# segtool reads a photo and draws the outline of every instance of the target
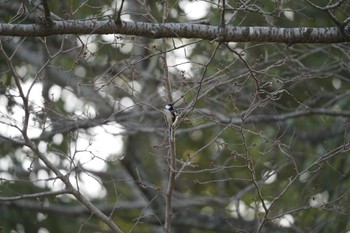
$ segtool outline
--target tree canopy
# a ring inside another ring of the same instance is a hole
[[[350,2],[341,0],[249,1],[220,0],[216,1],[166,0],[160,1],[130,0],[38,1],[3,1],[0,5],[0,229],[4,232],[281,232],[350,232],[349,213],[350,161],[349,156],[350,78]],[[164,105],[171,102],[177,111],[178,122],[169,128],[164,119]]]

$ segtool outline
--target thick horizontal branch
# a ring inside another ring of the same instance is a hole
[[[122,21],[118,24],[111,20],[107,21],[87,20],[67,20],[63,21],[53,21],[53,24],[49,27],[44,24],[0,24],[0,36],[24,36],[28,37],[47,36],[65,34],[118,34],[140,36],[151,38],[198,38],[211,41],[232,42],[262,42],[293,43],[338,43],[350,41],[349,38],[344,37],[337,27],[319,28],[309,28],[305,27],[293,28],[259,27],[236,27],[230,26],[222,27],[209,25],[185,23],[168,23],[162,24],[139,22]]]

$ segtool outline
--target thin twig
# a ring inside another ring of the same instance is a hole
[[[121,25],[121,13],[123,8],[124,2],[126,0],[122,0],[121,3],[120,9],[119,10],[117,14],[117,16],[115,20],[115,24],[117,25]]]
[[[69,193],[65,190],[60,190],[58,191],[49,191],[37,193],[30,194],[26,194],[15,196],[8,197],[0,196],[0,201],[4,202],[7,201],[14,201],[26,199],[34,199],[39,198],[46,197],[50,196],[51,197],[60,195]]]
[[[172,202],[173,202],[172,198],[175,185],[175,177],[177,172],[175,171],[177,170],[176,165],[176,147],[175,132],[175,128],[171,127],[173,128],[169,131],[171,135],[169,135],[169,163],[169,167],[168,184],[166,192],[166,207],[164,230],[166,233],[170,233],[171,226],[172,220]]]
[[[166,191],[166,205],[165,212],[164,233],[170,233],[172,222],[172,217],[173,209],[172,205],[173,199],[173,191],[175,186],[176,164],[176,153],[175,149],[176,147],[175,132],[175,128],[173,124],[169,128],[168,146],[169,144],[168,163],[169,170],[168,179],[168,183]],[[164,80],[168,101],[173,104],[172,93],[172,84],[171,86],[172,81],[169,73],[166,55],[166,53],[164,52],[161,57],[163,61]],[[166,23],[168,15],[168,1],[163,1],[163,12],[162,23]],[[162,51],[165,51],[167,47],[165,37],[162,40]]]
[[[43,6],[44,11],[44,15],[45,21],[48,25],[48,26],[53,24],[53,22],[51,18],[51,13],[49,7],[48,0],[42,0],[41,2]]]

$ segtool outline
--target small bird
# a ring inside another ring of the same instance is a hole
[[[173,104],[166,104],[164,108],[165,118],[169,128],[169,137],[171,141],[174,141],[173,134],[173,129],[176,125],[178,121],[179,116],[178,115],[177,111],[174,109]]]
[[[178,118],[178,114],[175,109],[174,110],[173,104],[166,104],[164,108],[165,118],[167,122],[169,128],[171,128],[175,125],[176,125],[178,119],[176,118]]]

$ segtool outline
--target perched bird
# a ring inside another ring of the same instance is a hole
[[[173,104],[166,104],[164,108],[164,112],[166,121],[168,125],[169,129],[170,140],[173,141],[173,134],[172,130],[174,126],[175,127],[178,121],[179,116],[178,115],[177,111],[174,109]]]
[[[178,115],[176,111],[173,106],[173,104],[166,104],[164,108],[165,118],[167,123],[170,129],[174,124],[176,121],[177,123],[177,119]]]

